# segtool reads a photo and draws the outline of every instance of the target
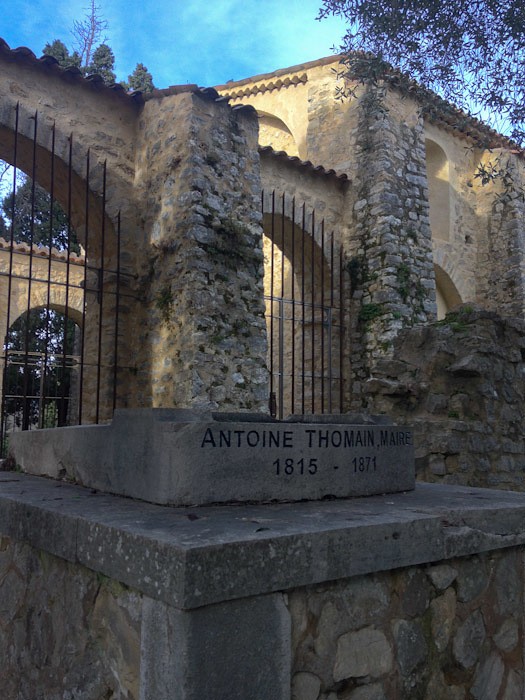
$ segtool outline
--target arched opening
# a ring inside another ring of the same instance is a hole
[[[80,365],[80,328],[81,316],[75,309],[61,310],[50,308],[36,307],[19,316],[10,327],[5,340],[2,379],[3,390],[2,433],[6,437],[11,431],[56,427],[75,423],[78,412],[73,400],[78,384],[77,372]]]
[[[277,117],[267,113],[262,112],[258,112],[259,124],[259,142],[261,146],[270,146],[276,151],[284,151],[291,156],[298,156],[299,154],[296,142],[292,133],[284,121]]]
[[[105,167],[87,153],[81,154],[71,134],[62,144],[58,153],[59,134],[42,119],[40,125],[35,114],[33,133],[18,131],[19,117],[17,110],[14,128],[0,127],[0,156],[10,167],[8,185],[3,187],[0,215],[0,294],[4,302],[0,314],[0,333],[3,338],[3,409],[9,413],[9,404],[17,404],[11,422],[25,429],[50,425],[54,413],[57,425],[74,420],[69,395],[72,356],[78,355],[78,405],[75,416],[79,423],[96,423],[110,418],[117,403],[118,337],[121,284],[119,215],[114,226],[106,211],[106,192],[111,188]],[[81,329],[79,349],[68,348],[69,327],[74,322]],[[55,342],[60,315],[65,309],[64,348],[57,350]],[[50,387],[54,380],[68,389],[60,404]],[[9,389],[7,372],[14,382],[22,373],[17,357],[22,357],[23,381],[13,390]],[[38,391],[40,402],[36,419],[36,385],[37,378],[41,382]],[[9,424],[7,417],[1,420],[2,429]],[[21,331],[15,323],[26,324],[25,330]],[[22,388],[26,395],[16,394]]]
[[[435,239],[450,240],[450,195],[449,162],[445,152],[436,142],[426,139],[426,160],[429,197],[429,203],[430,223],[432,235]]]
[[[463,302],[459,293],[454,283],[446,272],[439,265],[434,265],[436,284],[437,315],[439,320],[443,319],[448,311]]]
[[[271,413],[281,418],[291,414],[342,413],[342,349],[341,340],[342,298],[340,282],[341,264],[341,252],[334,240],[333,234],[325,232],[322,222],[316,226],[314,217],[305,215],[305,209],[297,208],[297,217],[293,218],[275,210],[275,195],[273,209],[263,214],[265,271],[264,285],[268,339],[268,364],[270,372]],[[281,194],[281,212],[287,209]]]

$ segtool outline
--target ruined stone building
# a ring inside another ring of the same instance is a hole
[[[75,260],[49,266],[50,286],[40,273],[46,252],[17,275],[16,241],[5,240],[2,254],[6,259],[2,295],[15,301],[4,307],[5,334],[21,314],[37,307],[63,311],[82,328],[73,415],[84,422],[108,420],[114,407],[194,407],[216,410],[269,411],[280,418],[292,413],[340,413],[356,410],[391,412],[411,421],[422,413],[433,420],[463,419],[470,410],[457,399],[458,389],[447,385],[423,400],[397,375],[417,370],[384,363],[401,355],[394,347],[401,331],[434,323],[461,302],[509,317],[524,317],[523,157],[506,138],[396,75],[374,88],[346,83],[338,74],[337,56],[212,88],[172,87],[149,95],[127,94],[118,86],[107,87],[95,76],[84,80],[74,69],[62,70],[52,58],[0,46],[0,157],[33,177],[61,203],[86,253],[83,276]],[[483,184],[479,170],[500,167],[510,176]],[[436,457],[441,473],[450,450],[444,447]],[[346,99],[338,99],[336,87],[345,87]]]
[[[472,487],[523,490],[525,321],[523,155],[502,136],[395,74],[373,89],[342,82],[335,57],[212,88],[184,85],[140,96],[58,65],[54,59],[0,43],[0,158],[42,186],[68,215],[67,244],[60,249],[17,241],[11,225],[0,242],[0,319],[3,343],[1,448],[28,448],[33,464],[5,462],[0,474],[0,696],[9,700],[164,700],[239,699],[246,700],[512,700],[524,696],[524,495]],[[230,503],[232,478],[244,487],[256,469],[243,452],[240,479],[210,436],[185,453],[184,476],[193,488],[208,487],[207,501],[169,500],[180,474],[170,461],[175,432],[178,446],[212,421],[237,426],[250,450],[279,433],[283,454],[260,450],[259,482],[277,484],[278,502]],[[383,430],[385,416],[372,419],[363,413],[389,415],[397,424],[384,431],[407,451],[414,435],[417,472],[424,483],[400,484],[387,439],[382,453],[333,463],[291,450],[292,429],[327,436],[328,425],[353,425],[357,436]],[[34,310],[63,316],[76,330],[58,349],[39,351],[36,390],[25,379],[30,364],[28,334],[12,328]],[[304,501],[304,479],[315,494],[315,479],[353,481],[368,468],[387,478],[393,493],[364,497]],[[52,417],[86,427],[10,432],[13,427],[47,427]],[[303,415],[293,424],[272,421],[290,414],[329,414],[310,423]],[[500,168],[506,175],[484,184],[478,174]],[[81,253],[72,253],[70,230],[75,232]],[[342,102],[335,97],[338,84],[349,93]],[[50,373],[59,379],[51,391],[45,381]],[[6,381],[14,374],[20,380],[13,390]]]

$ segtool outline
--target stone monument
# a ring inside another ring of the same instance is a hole
[[[385,416],[341,415],[292,416],[285,421],[278,421],[262,414],[205,412],[188,409],[118,409],[110,425],[72,427],[13,434],[11,449],[17,464],[26,472],[71,480],[85,486],[154,503],[181,506],[221,503],[315,500],[332,497],[344,498],[412,490],[415,484],[414,453],[412,430],[391,424]]]

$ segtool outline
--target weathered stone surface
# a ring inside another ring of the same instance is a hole
[[[495,574],[522,561],[524,508],[521,494],[421,486],[413,493],[349,501],[261,506],[169,509],[95,493],[77,487],[13,473],[0,474],[0,531],[37,545],[39,550],[18,546],[31,552],[23,566],[6,539],[0,546],[3,576],[0,585],[25,594],[8,597],[0,625],[9,635],[0,635],[0,650],[6,670],[5,697],[17,697],[18,667],[47,669],[45,679],[52,700],[63,700],[63,688],[79,688],[85,662],[90,665],[90,681],[82,686],[81,700],[100,700],[109,689],[141,683],[140,700],[162,697],[157,691],[178,678],[180,693],[210,696],[206,678],[194,669],[210,668],[209,679],[224,674],[224,660],[239,674],[265,683],[271,698],[290,695],[291,677],[308,673],[299,680],[313,697],[319,680],[319,699],[336,698],[342,687],[365,698],[418,696],[433,700],[466,699],[474,682],[496,684],[499,664],[489,662],[496,640],[513,637],[494,610],[500,578]],[[453,570],[460,570],[471,555],[491,573],[484,591],[468,603],[457,600],[450,641],[431,620],[437,601],[454,597],[455,581],[445,590],[434,587],[427,591],[431,606],[405,612],[401,593],[431,567],[424,560],[444,562]],[[509,676],[509,670],[523,671],[519,646],[500,657],[505,666],[500,689],[509,693],[520,687],[520,676]],[[68,672],[59,675],[67,645],[87,650]],[[435,545],[451,527],[460,559],[446,559],[446,537],[436,552]],[[516,620],[519,640],[523,637],[523,599],[520,595],[507,619]],[[92,634],[105,648],[103,661],[88,645]],[[42,547],[59,554],[62,546],[71,563],[51,557]],[[53,536],[48,540],[32,530],[32,524]],[[231,677],[220,680],[231,697]],[[405,520],[412,525],[406,539],[401,534]],[[125,669],[140,667],[140,681]],[[39,602],[29,610],[23,598]],[[131,590],[107,577],[133,585]],[[136,692],[129,689],[127,697],[136,699]],[[238,619],[249,622],[239,630]],[[186,609],[174,610],[174,602]],[[429,652],[420,662],[423,648]],[[57,598],[56,590],[68,591]],[[27,647],[27,657],[18,658]]]
[[[457,570],[449,565],[443,564],[434,566],[427,568],[427,573],[436,589],[443,590],[450,586],[457,576]]]
[[[141,685],[145,689],[139,700],[156,700],[173,696],[178,700],[197,700],[208,697],[274,698],[278,700],[289,700],[291,683],[290,668],[290,618],[280,593],[267,596],[233,601],[189,611],[181,611],[154,600],[145,599],[144,606],[141,670]]]
[[[321,682],[319,678],[313,674],[309,673],[296,673],[292,679],[292,700],[317,700],[321,686]]]
[[[456,614],[456,594],[453,588],[448,588],[442,595],[434,599],[431,604],[431,612],[432,636],[437,649],[440,652],[444,651],[448,644],[455,620]]]
[[[523,587],[519,570],[523,566],[523,562],[519,559],[506,558],[498,564],[496,572],[497,610],[503,615],[512,613],[523,594]]]
[[[427,687],[425,698],[425,700],[465,700],[466,696],[466,690],[462,687],[457,685],[452,686],[446,682],[442,672],[438,671],[430,680]]]
[[[1,538],[2,551],[9,559],[9,573],[0,582],[0,614],[2,667],[0,671],[0,694],[2,698],[29,700],[35,698],[93,700],[104,698],[139,700],[140,636],[142,597],[116,582],[97,575],[86,568],[70,563],[24,544]]]
[[[453,650],[454,656],[460,665],[466,668],[470,668],[478,661],[486,634],[482,615],[479,610],[475,610],[458,629],[453,641]]]
[[[408,581],[405,588],[402,593],[402,610],[407,616],[412,617],[423,614],[428,607],[430,599],[430,586],[426,576],[421,570],[414,570],[408,577]]]
[[[494,636],[494,640],[498,648],[499,649],[504,652],[510,652],[515,648],[519,640],[519,627],[517,621],[511,618],[507,618],[502,624]]]
[[[390,646],[383,632],[372,628],[367,628],[354,632],[348,633],[339,637],[333,673],[334,680],[338,681],[347,678],[357,678],[369,676],[375,678],[387,673],[391,670],[393,659]]]
[[[68,465],[67,476],[83,485],[160,504],[191,505],[244,501],[271,501],[316,500],[327,496],[346,497],[411,490],[415,483],[412,435],[399,426],[369,424],[355,425],[347,423],[331,424],[319,418],[319,422],[276,422],[257,414],[213,414],[187,410],[137,409],[116,411],[112,426],[67,428],[14,434],[11,449],[15,459],[25,471],[58,477],[64,463]]]
[[[383,690],[382,686],[379,684],[372,684],[364,687],[358,688],[350,693],[349,700],[387,700]]]
[[[522,700],[523,696],[523,671],[510,670],[507,677],[506,685],[502,700]]]
[[[463,602],[468,602],[480,595],[487,585],[488,581],[488,577],[484,563],[480,560],[474,558],[464,562],[459,569],[457,581],[457,591],[458,599]]]
[[[393,631],[396,647],[397,662],[401,671],[404,676],[408,676],[421,664],[426,660],[428,652],[427,644],[421,626],[416,622],[401,620],[395,620],[393,627]]]
[[[402,330],[395,340],[395,363],[384,360],[378,363],[366,388],[369,398],[366,405],[370,413],[383,412],[414,428],[418,448],[416,458],[418,478],[428,481],[515,490],[523,490],[522,471],[525,449],[521,426],[524,421],[525,391],[520,348],[524,349],[525,327],[522,319],[504,317],[470,303],[458,308],[441,321],[431,326]]]
[[[500,657],[494,652],[480,665],[476,672],[473,685],[470,692],[476,700],[494,700],[498,695],[501,686],[504,670],[504,664]]]

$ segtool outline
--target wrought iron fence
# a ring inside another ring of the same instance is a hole
[[[119,342],[120,306],[122,291],[120,215],[111,223],[106,214],[107,166],[96,166],[97,194],[93,192],[92,181],[95,168],[86,152],[81,174],[73,168],[73,134],[69,138],[68,154],[56,154],[55,126],[40,126],[38,112],[32,116],[32,139],[20,132],[20,115],[17,107],[7,145],[8,157],[10,188],[4,190],[0,223],[3,235],[0,239],[0,321],[3,337],[0,373],[2,383],[0,446],[5,453],[6,437],[12,430],[70,424],[97,423],[110,417],[118,402]],[[19,156],[22,145],[24,150],[24,172]]]
[[[265,291],[268,338],[268,361],[270,373],[270,411],[273,416],[281,418],[291,414],[343,413],[345,382],[344,341],[345,323],[343,254],[333,232],[326,232],[323,220],[316,222],[315,209],[308,209],[305,203],[298,205],[293,197],[273,192],[262,195],[263,218],[265,237]]]

